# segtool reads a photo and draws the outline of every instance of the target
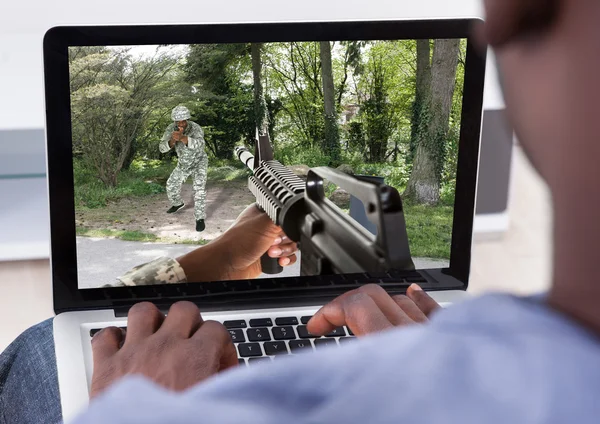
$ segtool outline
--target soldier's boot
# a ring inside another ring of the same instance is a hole
[[[204,219],[201,219],[196,221],[196,230],[197,232],[201,232],[204,231],[205,227],[205,224]]]
[[[183,202],[182,204],[177,206],[173,206],[167,210],[168,215],[169,214],[174,213],[181,209],[185,204]]]

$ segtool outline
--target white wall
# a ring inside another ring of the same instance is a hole
[[[60,0],[0,0],[0,130],[11,129],[43,128],[44,124],[44,103],[42,53],[42,39],[46,30],[56,25],[151,23],[189,23],[300,20],[332,20],[455,17],[482,17],[480,0],[306,0],[296,1],[274,0],[239,0],[203,1],[179,0],[171,3],[161,0],[106,0],[102,1]],[[489,78],[486,94],[486,108],[496,108],[503,106],[494,78]],[[180,11],[181,19],[175,18],[175,11]]]

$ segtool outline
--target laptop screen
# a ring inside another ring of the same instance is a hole
[[[173,45],[69,46],[69,62],[78,287],[83,289],[130,284],[131,269],[164,257],[175,259],[212,242],[226,232],[255,200],[247,185],[252,172],[234,154],[235,147],[245,145],[251,150],[258,130],[269,135],[275,158],[303,181],[311,167],[327,166],[394,187],[402,196],[408,243],[416,270],[448,268],[450,258],[467,42],[463,39],[427,39],[419,40],[390,40]],[[334,184],[325,184],[325,196],[340,210],[374,235],[377,230],[359,199]],[[301,276],[301,245],[294,263],[277,275],[261,274],[258,278]]]

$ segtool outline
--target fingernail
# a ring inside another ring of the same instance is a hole
[[[423,291],[421,287],[415,283],[414,283],[410,285],[409,288],[415,291]]]
[[[280,237],[278,237],[274,240],[273,245],[277,245],[281,243],[282,242],[282,238]]]
[[[283,258],[282,260],[283,266],[288,265],[290,263],[290,259],[286,257],[287,258]]]
[[[275,249],[271,249],[271,254],[275,256],[280,256],[282,254],[282,250],[278,248],[273,248]]]

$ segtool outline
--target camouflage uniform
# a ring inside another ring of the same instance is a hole
[[[132,269],[122,276],[117,278],[116,286],[135,286],[152,285],[169,284],[186,283],[187,279],[184,271],[180,265],[175,259],[164,257],[160,257],[148,263],[137,266]]]
[[[178,157],[178,163],[168,179],[166,186],[167,194],[172,206],[178,206],[184,203],[181,194],[181,187],[190,175],[193,179],[194,201],[194,214],[196,220],[206,219],[205,206],[206,193],[205,188],[207,177],[208,158],[205,152],[205,148],[204,133],[200,125],[188,120],[188,124],[183,135],[188,137],[188,145],[177,141],[174,147]],[[169,143],[173,132],[177,130],[176,122],[168,126],[159,145],[159,149],[161,153],[165,153],[171,150]]]

